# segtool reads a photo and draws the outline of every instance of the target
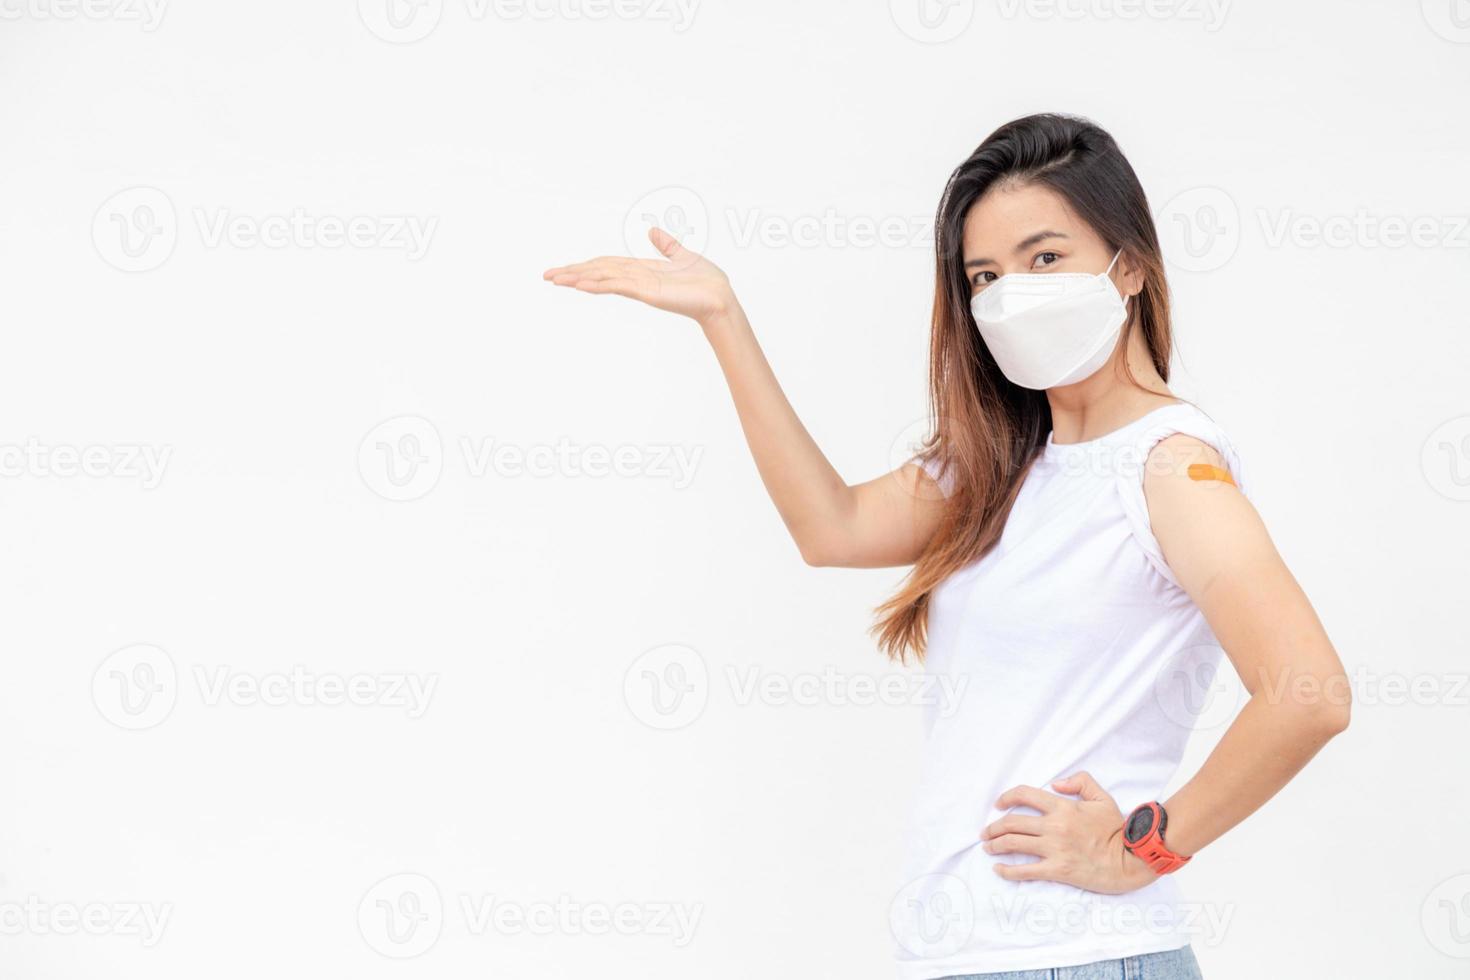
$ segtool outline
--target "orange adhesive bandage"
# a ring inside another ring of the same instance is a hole
[[[1235,486],[1235,482],[1228,471],[1211,464],[1197,463],[1188,465],[1187,474],[1193,481],[1220,481]]]

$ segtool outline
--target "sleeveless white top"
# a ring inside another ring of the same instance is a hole
[[[963,691],[957,702],[928,708],[920,787],[906,844],[906,869],[891,911],[900,977],[910,980],[1066,966],[1169,950],[1187,945],[1199,919],[1183,903],[1175,876],[1166,876],[1132,893],[1112,897],[1049,881],[1008,882],[993,872],[992,864],[1034,862],[1032,855],[987,855],[979,833],[1005,813],[993,805],[1002,792],[1022,783],[1051,792],[1050,782],[1080,771],[1090,772],[1126,813],[1140,803],[1163,798],[1223,652],[1197,607],[1179,586],[1152,534],[1142,484],[1147,453],[1164,437],[1183,432],[1218,450],[1238,485],[1244,487],[1239,460],[1220,429],[1194,406],[1176,402],[1093,441],[1066,445],[1047,444],[1027,475],[995,550],[942,582],[931,598],[925,671]],[[944,475],[928,462],[925,467],[944,486]]]

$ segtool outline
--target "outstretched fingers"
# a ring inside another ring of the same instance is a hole
[[[552,268],[543,273],[543,278],[558,284],[570,285],[578,279],[593,275],[604,275],[614,270],[625,267],[621,263],[628,261],[614,256],[603,256],[594,259],[566,266]]]
[[[574,286],[583,281],[596,281],[611,278],[644,276],[670,268],[670,263],[664,260],[642,259],[614,256],[605,256],[572,265],[550,268],[543,273],[543,279],[557,285]]]
[[[649,284],[646,280],[622,276],[611,276],[606,278],[581,280],[573,287],[580,291],[597,294],[610,294],[619,295],[647,302],[651,295]]]

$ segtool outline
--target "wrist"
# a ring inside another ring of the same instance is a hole
[[[1213,838],[1201,837],[1201,833],[1207,829],[1202,826],[1188,800],[1181,800],[1176,797],[1162,803],[1169,816],[1167,835],[1169,847],[1182,856],[1191,857],[1210,842]]]
[[[1154,874],[1163,875],[1177,870],[1189,862],[1191,856],[1174,851],[1165,837],[1168,827],[1168,813],[1159,802],[1150,802],[1138,806],[1126,817],[1120,830],[1123,846],[1135,857],[1141,860]]]
[[[695,318],[707,336],[733,331],[744,319],[743,311],[733,292],[716,302],[710,310]]]
[[[1143,887],[1155,881],[1159,876],[1150,868],[1148,864],[1131,851],[1126,845],[1122,826],[1112,836],[1110,843],[1112,851],[1117,856],[1123,890],[1130,891]]]

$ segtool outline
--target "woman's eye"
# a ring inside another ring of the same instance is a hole
[[[1052,264],[1059,259],[1059,254],[1051,252],[1042,252],[1036,258],[1035,265],[1040,266],[1047,266]]]
[[[972,285],[978,288],[988,284],[997,278],[996,274],[991,271],[981,271],[975,275],[972,281]]]

